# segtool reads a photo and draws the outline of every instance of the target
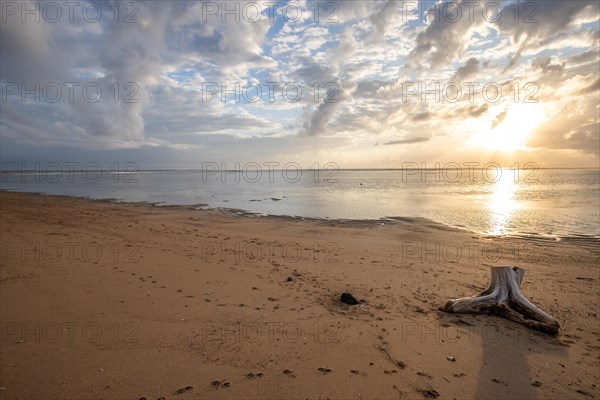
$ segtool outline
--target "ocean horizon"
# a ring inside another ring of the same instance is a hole
[[[425,218],[445,225],[493,236],[514,236],[600,238],[600,170],[581,168],[489,169],[473,168],[469,170],[457,168],[351,169],[266,169],[254,165],[241,169],[153,169],[107,170],[95,169],[62,171],[49,169],[2,171],[1,190],[104,199],[126,202],[147,202],[159,205],[194,205],[201,209],[240,210],[249,214],[337,220],[381,220],[397,218]]]

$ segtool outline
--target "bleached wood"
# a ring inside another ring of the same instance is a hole
[[[474,297],[455,299],[448,301],[441,309],[446,312],[453,313],[497,314],[516,322],[524,324],[530,328],[551,334],[557,334],[560,326],[555,319],[538,308],[520,293],[520,288],[525,270],[519,267],[503,266],[491,267],[491,281],[489,287]]]

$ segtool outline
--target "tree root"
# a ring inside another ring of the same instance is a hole
[[[520,293],[520,287],[525,271],[518,267],[500,266],[491,268],[491,281],[489,287],[474,297],[463,298],[450,300],[440,309],[445,312],[454,313],[495,314],[525,325],[531,329],[554,335],[558,334],[560,325],[555,319],[538,308]]]

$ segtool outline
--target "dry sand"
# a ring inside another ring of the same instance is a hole
[[[330,399],[581,399],[600,398],[599,255],[599,241],[579,240],[548,241],[511,238],[489,238],[424,221],[399,220],[392,223],[326,222],[287,218],[242,216],[229,212],[199,210],[1,192],[0,312],[2,328],[0,398],[81,399],[184,399],[189,398]],[[543,310],[556,317],[562,325],[559,337],[551,337],[498,317],[444,314],[437,308],[451,298],[473,295],[487,286],[490,265],[519,265],[527,270],[521,291]],[[341,304],[338,297],[346,290],[362,301],[357,307]]]

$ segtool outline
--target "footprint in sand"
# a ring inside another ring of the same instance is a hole
[[[193,389],[193,387],[191,386],[186,386],[186,387],[178,389],[175,393],[178,394],[182,394]]]
[[[432,390],[427,390],[423,389],[418,391],[426,398],[437,398],[440,396],[438,392],[436,390],[430,389]]]
[[[227,388],[231,386],[231,382],[227,380],[219,381],[221,380],[216,380],[212,382],[211,381],[211,385],[217,388]]]

